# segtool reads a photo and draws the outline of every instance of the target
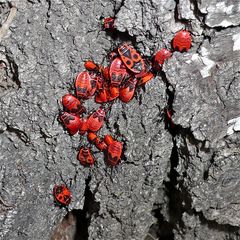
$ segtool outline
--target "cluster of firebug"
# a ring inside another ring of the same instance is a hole
[[[126,43],[121,44],[116,50],[111,52],[109,57],[110,61],[109,65],[104,67],[91,60],[86,61],[84,64],[86,70],[79,73],[75,80],[75,95],[68,93],[62,97],[62,103],[64,111],[60,113],[59,120],[70,135],[74,135],[78,133],[81,135],[87,134],[87,138],[90,144],[93,144],[99,151],[104,152],[106,164],[113,167],[120,163],[123,147],[123,143],[115,139],[108,134],[101,138],[97,134],[102,127],[104,123],[107,111],[104,106],[105,103],[111,102],[118,98],[125,103],[131,101],[135,93],[135,89],[151,80],[157,72],[161,71],[163,65],[166,60],[172,56],[172,52],[176,50],[181,52],[190,50],[192,39],[190,33],[186,30],[182,30],[176,33],[172,41],[172,50],[165,49],[161,49],[155,54],[151,60],[142,57],[133,46]],[[60,206],[67,206],[71,201],[71,193],[67,186],[63,184],[54,186],[53,192],[55,200]],[[95,159],[89,146],[81,146],[76,158],[84,167],[91,167],[95,164]],[[88,113],[82,103],[92,97],[95,97],[95,102],[102,105],[92,113],[85,117],[82,116]],[[103,29],[107,31],[115,31],[114,20],[116,19],[110,17],[103,20]],[[166,109],[166,117],[170,127],[175,127],[171,118],[172,112]]]

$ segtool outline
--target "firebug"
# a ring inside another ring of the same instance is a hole
[[[171,50],[170,52],[169,50],[162,48],[164,49],[159,50],[154,57],[154,61],[153,66],[156,71],[162,70],[161,69],[161,68],[165,61],[172,56]]]
[[[118,141],[113,139],[111,135],[106,135],[104,138],[105,143],[108,145],[108,146],[106,154],[106,163],[111,166],[115,166],[119,163],[121,158],[123,145],[122,143]]]
[[[133,97],[135,92],[136,85],[138,81],[136,78],[129,78],[125,83],[120,89],[120,93],[119,96],[120,100],[126,103],[130,101]]]
[[[81,147],[77,156],[77,158],[83,166],[90,166],[94,165],[95,160],[94,159],[90,150],[90,148],[86,147]]]
[[[187,51],[191,48],[192,38],[190,34],[191,33],[186,30],[182,30],[178,32],[177,32],[174,37],[173,40],[173,48],[176,50],[181,51],[179,52]]]
[[[113,17],[109,17],[104,19],[103,20],[103,28],[106,30],[111,30],[115,29],[114,24],[115,19]]]
[[[75,81],[75,83],[76,95],[80,98],[86,99],[89,98],[89,93],[92,89],[91,82],[91,78],[90,74],[86,71],[84,71],[79,74],[78,75]]]
[[[80,117],[74,115],[66,112],[62,112],[59,117],[59,119],[63,124],[65,128],[66,128],[70,135],[73,135],[77,133],[79,129],[81,124],[81,120]]]
[[[53,193],[54,199],[57,204],[61,206],[68,206],[70,204],[71,200],[72,196],[71,198],[71,193],[67,186],[63,184],[59,185],[55,185],[53,189]]]
[[[115,86],[116,87],[120,86],[120,85],[126,76],[127,75],[127,71],[126,67],[123,63],[121,59],[122,58],[116,57],[112,62],[110,66],[109,73],[111,86]]]
[[[81,104],[80,100],[79,100],[74,96],[68,93],[69,94],[65,94],[62,98],[62,104],[66,112],[67,110],[69,113],[76,114],[80,114],[86,112],[86,111],[85,107]]]
[[[99,71],[99,65],[94,62],[95,61],[89,60],[87,61],[85,61],[84,66],[87,70],[92,71]]]
[[[140,73],[145,71],[145,65],[143,60],[139,53],[132,47],[125,43],[126,44],[121,45],[118,49],[119,54],[123,62],[128,69],[132,72],[136,74],[140,74]]]
[[[89,142],[94,144],[96,147],[97,148],[101,151],[105,151],[107,148],[107,146],[105,142],[101,139],[94,133],[93,132],[89,132],[87,137],[88,137]]]
[[[96,132],[103,126],[104,120],[106,113],[104,109],[100,107],[100,108],[93,113],[88,119],[88,130],[94,132]]]
[[[81,119],[80,125],[79,128],[79,133],[80,135],[84,135],[88,130],[88,119]]]

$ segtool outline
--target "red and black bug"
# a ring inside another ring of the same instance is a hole
[[[109,71],[109,67],[104,67],[102,71],[103,80],[108,81],[110,81]]]
[[[89,132],[87,136],[89,142],[91,143],[95,143],[96,139],[97,139],[97,135],[95,133],[91,132]]]
[[[100,67],[100,66],[93,61],[91,60],[87,60],[89,61],[85,61],[84,66],[87,70],[92,71],[97,71],[95,72],[99,71]]]
[[[145,59],[143,60],[145,65],[145,70],[139,74],[135,74],[135,77],[139,79],[138,84],[138,86],[144,84],[150,80],[154,77],[154,74],[152,72],[153,68],[152,70],[152,65],[151,61],[147,60],[149,59]]]
[[[90,166],[94,165],[95,160],[90,150],[90,148],[86,147],[81,147],[77,156],[77,158],[83,166]]]
[[[105,142],[101,139],[94,133],[93,132],[89,132],[87,137],[88,137],[89,142],[94,144],[98,150],[99,149],[101,151],[105,151],[107,148],[107,146]]]
[[[84,135],[88,130],[88,119],[81,119],[81,122],[79,128],[79,133],[80,135]]]
[[[59,117],[59,119],[63,124],[65,128],[66,128],[70,135],[73,135],[77,133],[79,129],[81,124],[81,120],[80,117],[74,115],[66,112],[62,112]]]
[[[110,67],[109,71],[110,81],[111,86],[117,87],[121,85],[122,81],[123,81],[127,74],[127,70],[125,65],[123,63],[121,59],[121,58],[118,57],[114,59],[111,64]]]
[[[76,95],[80,98],[86,99],[89,98],[89,93],[92,89],[91,80],[91,78],[90,74],[86,71],[82,71],[77,77],[75,81],[75,83]]]
[[[108,135],[107,134],[104,138],[105,143],[108,145],[107,151],[106,154],[106,163],[111,166],[116,166],[120,161],[122,153],[123,144],[120,142],[113,139],[112,136]]]
[[[115,19],[113,17],[109,17],[104,19],[103,20],[103,28],[106,30],[111,30],[115,29],[114,23]]]
[[[96,90],[98,91],[103,89],[106,84],[106,82],[102,74],[97,74],[95,77],[95,78],[97,81],[97,89]]]
[[[108,101],[111,101],[115,99],[119,96],[119,87],[111,86],[109,88],[109,94]]]
[[[161,69],[161,68],[165,61],[172,56],[171,50],[170,52],[168,49],[164,49],[164,48],[160,50],[156,53],[156,54],[154,58],[154,61],[153,66],[156,71],[162,70]]]
[[[104,103],[108,101],[109,96],[108,89],[104,88],[100,90],[99,90],[97,94],[95,96],[95,101],[98,103]]]
[[[97,138],[94,144],[95,144],[96,148],[101,151],[105,151],[107,148],[107,146],[105,142],[99,138]]]
[[[57,204],[61,206],[68,206],[70,204],[71,200],[72,196],[71,198],[71,193],[67,186],[63,184],[59,185],[55,185],[53,189],[53,193],[54,199]]]
[[[100,107],[100,108],[93,113],[88,119],[88,130],[93,132],[97,132],[103,125],[106,113],[104,109]]]
[[[145,71],[145,65],[143,60],[139,53],[132,47],[125,43],[126,44],[121,45],[118,49],[119,54],[123,62],[128,69],[132,72],[136,74],[139,74]]]
[[[142,85],[146,83],[151,80],[154,76],[155,75],[151,72],[149,72],[147,73],[141,77],[139,81],[138,82],[138,86]]]
[[[120,92],[119,96],[120,100],[126,103],[130,101],[133,98],[135,91],[136,86],[138,82],[139,81],[135,78],[129,78],[120,89]]]
[[[85,108],[78,99],[74,96],[68,93],[69,94],[65,94],[62,98],[62,104],[64,108],[64,110],[73,114],[80,114],[86,112],[86,110]]]
[[[182,30],[178,32],[177,32],[174,37],[173,40],[173,48],[176,50],[181,51],[179,52],[187,51],[191,48],[192,38],[190,34],[191,33],[186,30]]]
[[[99,81],[101,81],[101,79],[100,75],[96,74],[90,74],[90,78],[91,76],[90,80],[91,88],[88,94],[89,97],[93,96],[95,93],[97,89]]]

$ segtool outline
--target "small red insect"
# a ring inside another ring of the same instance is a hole
[[[121,59],[122,58],[116,57],[112,62],[110,66],[109,72],[110,78],[110,82],[111,86],[115,86],[116,87],[120,86],[120,85],[126,76],[127,74],[127,70]]]
[[[54,199],[57,204],[61,206],[68,206],[70,204],[71,200],[72,196],[71,198],[71,193],[67,186],[63,184],[59,185],[55,185],[53,189],[53,193]]]
[[[187,30],[182,30],[178,32],[177,32],[174,37],[173,40],[173,47],[175,50],[179,50],[180,52],[187,51],[191,48],[192,38],[190,34]]]
[[[106,163],[111,166],[116,166],[120,161],[122,153],[123,144],[120,142],[113,139],[112,136],[108,135],[107,134],[104,138],[105,143],[108,145],[107,151],[106,155],[107,155]]]
[[[161,68],[165,61],[172,56],[172,55],[171,51],[168,50],[163,48],[164,49],[159,50],[156,54],[154,58],[154,61],[153,65],[154,69],[158,71],[162,69]]]
[[[147,82],[151,80],[154,76],[152,72],[149,72],[147,73],[141,78],[140,79],[138,82],[138,86],[139,86],[146,83]]]
[[[91,88],[88,94],[89,97],[93,96],[97,89],[99,81],[101,81],[101,79],[100,75],[96,74],[97,75],[93,74],[90,74],[91,79],[90,80]]]
[[[137,78],[141,78],[146,76],[149,75],[149,74],[152,70],[152,63],[151,61],[147,59],[143,59],[144,64],[145,66],[145,70],[138,74],[133,75]]]
[[[138,82],[139,81],[135,78],[129,78],[125,84],[120,88],[120,92],[119,96],[120,100],[126,103],[130,101],[133,97],[135,92],[136,85]]]
[[[97,135],[95,133],[91,132],[90,131],[87,135],[88,140],[90,143],[94,143],[96,141],[97,137]]]
[[[59,118],[60,120],[63,124],[65,128],[66,128],[70,135],[73,135],[77,133],[80,127],[81,123],[81,119],[79,117],[69,113],[65,112],[64,112],[60,114]]]
[[[119,87],[111,86],[109,88],[109,92],[108,101],[111,101],[115,99],[119,96]]]
[[[88,130],[94,132],[96,132],[103,126],[104,120],[106,113],[104,109],[100,107],[100,108],[93,113],[88,119]]]
[[[119,88],[117,87],[112,87],[114,86],[107,87],[105,84],[105,87],[103,89],[99,90],[96,96],[95,97],[95,101],[98,103],[105,103],[111,101],[115,99],[119,96]]]
[[[77,77],[75,81],[75,83],[76,95],[80,98],[87,99],[89,96],[89,92],[90,92],[92,88],[91,83],[91,78],[88,72],[86,71],[82,71]]]
[[[153,78],[154,76],[152,72],[152,64],[149,60],[145,59],[144,58],[145,67],[145,71],[144,71],[139,74],[135,74],[135,78],[137,78],[139,80],[137,84],[139,86],[146,83],[147,82]]]
[[[103,89],[106,84],[106,82],[104,78],[104,75],[102,74],[97,74],[95,77],[95,78],[97,81],[97,89],[96,90],[98,91]]]
[[[109,95],[109,94],[106,88],[102,88],[104,89],[99,90],[97,94],[96,96],[95,94],[95,102],[100,103],[104,103],[108,101]]]
[[[86,112],[86,110],[85,108],[78,99],[74,96],[68,93],[69,94],[65,94],[62,98],[62,104],[65,110],[66,111],[67,111],[73,114],[80,114]]]
[[[97,149],[99,149],[100,151],[104,151],[108,148],[107,147],[106,143],[102,140],[98,138],[99,139],[96,139],[95,145]]]
[[[139,74],[145,71],[145,65],[143,60],[139,53],[132,47],[125,43],[126,44],[121,45],[118,49],[119,54],[123,62],[128,69],[132,72],[136,74]]]
[[[107,29],[111,30],[115,29],[114,23],[115,19],[111,17],[107,18],[106,17],[103,21],[103,28],[106,30]]]
[[[90,148],[86,147],[81,147],[77,156],[77,158],[83,166],[90,166],[94,165],[95,159],[94,159],[90,150]]]
[[[85,61],[84,66],[87,70],[92,71],[99,71],[99,67],[100,68],[98,64],[97,64],[93,61],[91,60],[87,60],[89,61]]]
[[[96,147],[97,148],[101,151],[104,151],[108,148],[107,147],[106,143],[102,140],[94,133],[91,132],[87,134],[89,135],[87,136],[90,143],[93,143]]]
[[[80,135],[84,135],[88,130],[88,120],[87,119],[83,119],[83,121],[82,119],[79,127],[79,133]]]
[[[105,69],[104,67],[102,73],[104,80],[109,81],[110,81],[109,71],[109,67],[105,67]]]

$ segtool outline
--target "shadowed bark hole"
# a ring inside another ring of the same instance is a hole
[[[88,229],[89,226],[91,221],[91,218],[95,213],[97,216],[100,208],[100,204],[97,202],[95,200],[94,194],[92,193],[90,189],[89,184],[91,180],[91,179],[90,175],[86,180],[86,184],[85,193],[84,192],[85,199],[83,209],[73,209],[72,211],[68,212],[61,222],[54,231],[53,236],[52,234],[51,240],[71,239],[74,240],[87,240],[89,236]]]

